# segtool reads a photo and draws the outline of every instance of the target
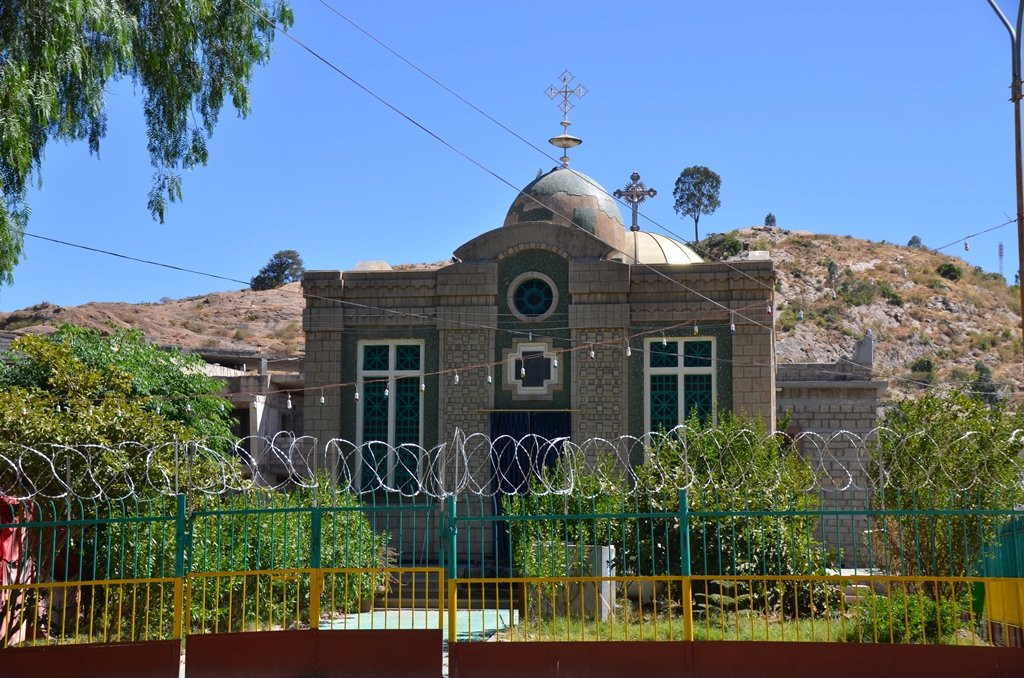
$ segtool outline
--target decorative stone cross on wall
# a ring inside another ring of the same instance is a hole
[[[633,172],[630,177],[631,182],[622,189],[614,191],[613,195],[617,198],[624,198],[631,203],[632,211],[632,220],[631,231],[639,231],[638,220],[638,205],[649,197],[655,197],[657,193],[656,189],[646,187],[642,181],[640,181],[640,176],[637,172]]]

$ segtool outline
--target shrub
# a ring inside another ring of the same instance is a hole
[[[948,261],[937,266],[936,273],[943,278],[953,281],[959,280],[962,276],[962,269],[958,266]]]
[[[617,576],[682,575],[680,492],[695,476],[701,488],[730,487],[743,477],[743,491],[718,492],[711,489],[686,494],[690,511],[797,509],[810,514],[821,505],[820,498],[804,491],[813,484],[811,468],[780,434],[769,435],[760,421],[723,413],[717,426],[707,426],[691,418],[675,437],[658,438],[645,463],[632,469],[632,485],[628,485],[615,461],[605,458],[594,471],[573,474],[572,494],[506,496],[506,515],[539,516],[534,520],[510,521],[512,564],[523,575],[560,576],[581,571],[590,552],[580,546],[610,544],[615,546]],[[789,516],[761,515],[729,518],[691,514],[689,520],[690,572],[703,576],[822,574],[828,562],[824,547],[815,538],[815,520],[807,515]],[[694,599],[698,610],[712,611],[727,601],[729,607],[792,614],[825,609],[826,597],[837,593],[802,582],[772,586],[707,579],[695,586]],[[534,478],[535,487],[566,487],[566,469],[559,463],[546,479]],[[586,514],[617,515],[622,518],[559,518]],[[653,515],[634,518],[636,513]]]
[[[917,248],[922,248],[923,244],[922,240],[919,236],[915,235],[910,238],[907,244],[908,247]]]
[[[956,633],[958,607],[955,601],[940,595],[938,604],[933,597],[921,590],[911,591],[892,587],[887,595],[867,594],[862,596],[852,611],[854,616],[853,622],[846,628],[846,640],[850,642],[919,643],[937,644],[952,639]],[[962,611],[967,609],[967,605],[961,605]]]
[[[299,489],[287,494],[265,491],[199,498],[189,503],[192,516],[186,552],[186,571],[196,573],[308,568],[312,564],[312,506],[321,506],[321,567],[380,568],[389,566],[389,533],[374,530],[354,494],[335,492],[328,479],[322,477],[319,490]],[[199,579],[200,593],[192,595],[191,610],[193,622],[202,628],[242,631],[258,624],[306,623],[309,613],[309,574],[278,578],[252,575],[219,576]],[[175,524],[173,520],[139,530],[133,522],[115,522],[95,534],[97,543],[82,550],[88,554],[95,547],[98,562],[107,563],[110,573],[123,578],[173,575],[176,555]],[[386,584],[386,574],[365,572],[347,575],[329,575],[321,601],[323,612],[357,612],[362,601],[373,598]],[[150,635],[160,621],[157,615],[135,615],[136,636],[145,636],[143,625],[148,625]],[[175,515],[174,498],[155,500],[150,510],[163,515]],[[107,623],[125,625],[130,618],[114,607]],[[124,549],[124,543],[135,543],[134,549]]]

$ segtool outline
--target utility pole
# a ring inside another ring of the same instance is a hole
[[[1024,172],[1022,170],[1021,121],[1021,104],[1022,92],[1021,69],[1021,30],[1024,17],[1024,0],[1019,2],[1015,28],[1008,20],[994,0],[988,0],[988,2],[1008,31],[1010,37],[1012,53],[1011,63],[1012,67],[1011,100],[1014,106],[1015,144],[1017,218],[1019,269],[1024,271]],[[1024,337],[1024,285],[1021,285],[1022,321],[1022,337]]]

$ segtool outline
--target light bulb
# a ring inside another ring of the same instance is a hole
[[[558,369],[558,361],[557,359],[553,359],[552,364],[553,369],[556,370]]]
[[[699,328],[697,323],[695,321],[693,328],[693,333],[695,336],[699,334]]]
[[[191,405],[190,403],[186,403],[186,407],[185,408],[186,412],[191,413],[192,410]]]
[[[57,402],[56,411],[57,413],[61,413],[62,409],[61,410],[61,405],[58,403]]]
[[[292,400],[290,394],[288,394],[287,399],[286,406],[289,410],[293,409],[293,405]]]
[[[454,376],[454,382],[457,386],[460,382],[460,379],[458,374],[457,372]]]
[[[767,314],[770,315],[773,313],[773,309],[771,305],[768,305],[767,308]]]
[[[118,408],[116,412],[116,414],[119,418],[122,414],[120,408]]]
[[[521,379],[526,377],[526,372],[525,365],[522,365],[520,371],[520,375]]]
[[[631,357],[632,354],[631,347],[627,344],[625,352],[626,356],[627,357]]]
[[[589,359],[593,360],[596,356],[595,350],[592,347],[589,352]]]
[[[666,346],[667,346],[667,341],[665,336],[663,332],[662,334],[662,338],[661,343],[663,347]]]
[[[388,398],[390,394],[389,388],[386,387],[384,390],[383,395],[386,398]]]
[[[158,404],[156,407],[156,413],[159,415],[161,412],[161,406]]]
[[[533,338],[533,334],[531,330],[529,333],[528,331],[528,341],[531,341],[532,343]]]
[[[358,391],[355,391],[354,395],[354,399],[357,403],[358,402],[360,398],[359,393]]]
[[[493,383],[493,379],[491,374],[489,372],[486,379],[488,385]]]
[[[322,393],[319,400],[319,402],[320,406],[324,406],[326,404],[326,400],[324,395]]]
[[[736,333],[736,327],[735,323],[730,323],[729,330],[731,335],[735,335]]]
[[[23,406],[21,410],[21,414],[24,416],[28,414],[27,408]]]
[[[425,392],[426,388],[425,382],[421,382],[420,386],[420,390],[421,392]]]

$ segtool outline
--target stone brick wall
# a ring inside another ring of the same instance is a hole
[[[303,430],[306,435],[313,436],[322,447],[329,440],[338,436],[341,429],[341,414],[339,391],[335,389],[325,390],[326,405],[321,407],[319,403],[320,393],[316,387],[333,385],[342,382],[342,364],[341,339],[344,328],[344,307],[333,300],[343,296],[343,282],[339,271],[306,272],[302,285],[307,300],[303,315],[305,335],[306,355],[304,363],[304,381],[307,388],[304,398],[303,419]]]
[[[831,363],[786,364],[778,366],[778,418],[790,418],[787,432],[791,435],[802,434],[799,450],[812,464],[826,489],[824,500],[828,510],[860,510],[869,506],[871,495],[868,489],[867,472],[871,461],[870,446],[874,440],[878,406],[887,384],[871,378],[871,341],[869,337],[858,343],[853,358]],[[842,566],[866,567],[874,564],[867,532],[870,526],[864,517],[839,516],[823,518],[820,533],[830,547],[842,550]]]

